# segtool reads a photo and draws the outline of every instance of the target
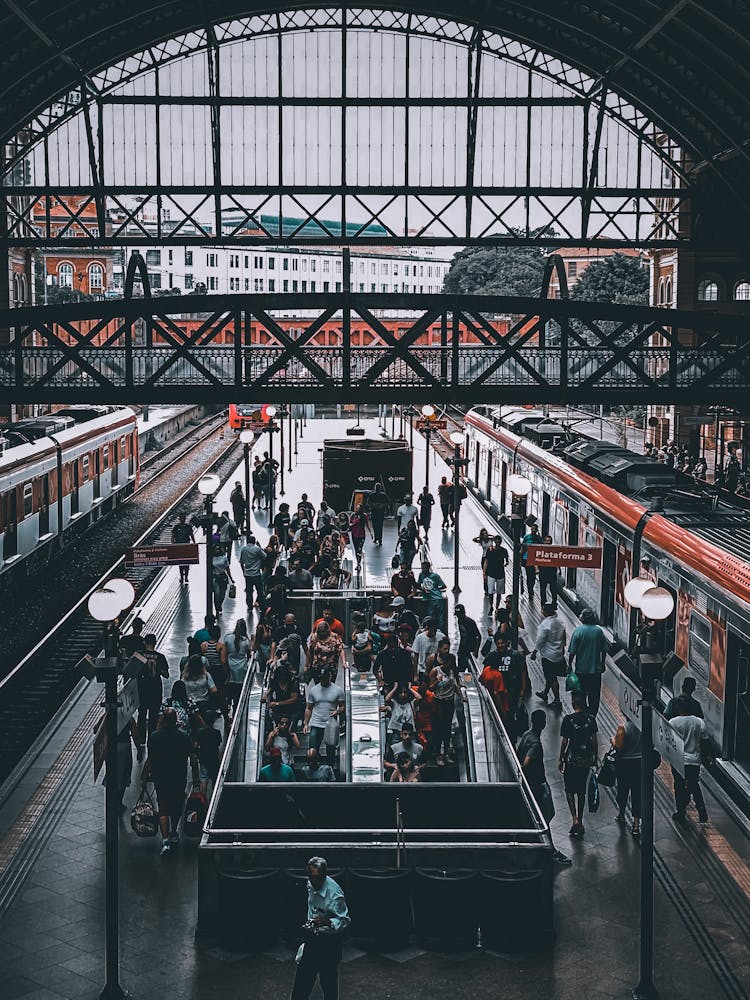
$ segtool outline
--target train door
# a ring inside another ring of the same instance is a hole
[[[727,661],[725,704],[725,741],[724,754],[745,770],[750,772],[750,644],[729,627],[727,631]]]
[[[481,447],[478,441],[475,442],[475,469],[474,482],[477,489],[480,489],[480,469]]]
[[[488,501],[491,501],[492,489],[493,461],[493,454],[492,450],[488,448],[487,453],[487,462],[486,485],[485,496]]]
[[[5,494],[6,502],[5,532],[3,542],[3,559],[7,561],[12,556],[16,555],[18,551],[18,516],[17,491],[14,486]]]
[[[664,623],[664,628],[663,632],[664,640],[664,652],[666,656],[675,651],[678,601],[678,595],[674,588],[662,579],[658,578],[658,586],[667,590],[671,593],[674,603],[672,614]]]
[[[50,493],[49,474],[42,475],[42,490],[41,503],[39,515],[39,535],[42,536],[48,534],[50,530]]]
[[[502,514],[505,510],[505,502],[508,470],[508,468],[506,461],[502,459],[501,464],[500,493],[499,502],[499,509]]]
[[[79,512],[79,497],[81,481],[80,468],[81,459],[75,459],[71,462],[72,476],[71,507],[71,516]]]
[[[567,544],[573,546],[578,546],[579,530],[579,519],[578,514],[571,510],[569,511],[568,534]],[[576,584],[576,568],[568,568],[566,571],[566,587],[571,590],[575,590]]]
[[[542,508],[541,513],[542,531],[542,535],[546,535],[550,533],[550,497],[548,493],[544,492],[542,495]]]
[[[101,448],[97,448],[95,453],[93,495],[94,500],[99,499],[101,492],[101,481],[102,469]]]
[[[600,620],[602,624],[608,625],[612,624],[614,615],[615,586],[617,557],[617,547],[612,541],[605,537],[603,541],[601,597]]]

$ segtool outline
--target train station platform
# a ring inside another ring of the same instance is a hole
[[[0,790],[0,995],[6,1000],[59,1000],[97,997],[104,982],[104,790],[91,773],[91,735],[102,695],[97,684],[81,684],[71,702],[23,762],[12,787]],[[639,844],[615,819],[616,805],[605,792],[599,812],[588,818],[584,840],[569,840],[570,822],[557,763],[561,714],[549,708],[544,740],[547,770],[557,812],[551,826],[555,844],[573,859],[572,867],[558,869],[554,881],[556,939],[539,950],[533,920],[523,929],[527,946],[519,953],[500,953],[483,947],[454,952],[431,952],[409,940],[387,953],[365,951],[353,931],[341,968],[341,997],[427,999],[549,996],[558,1000],[625,1000],[638,978]],[[750,977],[750,828],[709,779],[705,786],[711,824],[680,827],[672,822],[671,780],[662,767],[656,781],[656,928],[657,982],[663,998],[747,1000]],[[293,948],[278,944],[254,955],[231,951],[218,940],[196,940],[198,845],[184,841],[173,857],[159,858],[159,839],[139,840],[130,830],[127,812],[121,823],[121,981],[136,1000],[286,997],[294,977]],[[177,568],[167,570],[141,610],[170,664],[170,682],[176,678],[186,638],[200,626],[206,609],[202,567],[194,566],[188,587],[180,587]],[[485,635],[490,624],[479,571],[480,549],[472,540],[483,525],[496,531],[486,512],[470,497],[461,508],[460,598]],[[285,472],[285,499],[293,506],[303,489],[317,505],[320,499],[322,438],[341,436],[348,421],[308,421],[291,473]],[[439,517],[433,519],[429,542],[434,568],[449,586],[449,628],[452,634],[453,533],[441,531]],[[365,545],[365,573],[368,586],[388,583],[396,529],[388,520],[382,548]],[[609,664],[599,717],[601,751],[619,721],[615,667]],[[415,436],[414,490],[416,495],[424,481],[425,441]],[[236,602],[226,601],[222,622],[226,631],[245,610],[241,585]],[[242,466],[218,494],[216,510],[226,509],[234,480],[243,481]],[[535,631],[540,611],[523,600],[521,608],[530,637]],[[436,454],[429,455],[432,492],[447,469]],[[267,514],[252,514],[258,538],[267,538]],[[533,692],[541,686],[541,669],[529,660]],[[139,791],[134,761],[134,781],[125,798],[130,808]],[[563,607],[560,614],[570,629],[576,623]],[[377,435],[376,421],[367,421],[368,434]],[[542,704],[531,694],[529,712]]]

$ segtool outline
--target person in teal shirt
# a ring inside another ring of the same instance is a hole
[[[572,670],[573,666],[579,678],[581,691],[587,695],[589,711],[595,716],[598,711],[601,693],[601,676],[605,668],[608,641],[601,627],[596,624],[594,613],[589,609],[584,609],[580,615],[581,624],[573,631],[568,648],[569,662]]]
[[[521,559],[521,563],[525,572],[529,602],[533,602],[537,573],[536,567],[532,565],[528,565],[528,546],[541,544],[542,540],[538,526],[535,523],[529,526],[529,531],[522,537]]]
[[[281,750],[277,747],[272,747],[269,753],[270,763],[266,765],[260,770],[259,781],[264,782],[295,782],[296,780],[294,772],[292,768],[282,762],[282,755]]]
[[[421,563],[421,572],[417,580],[417,584],[424,602],[426,615],[434,619],[439,629],[443,629],[445,625],[444,616],[444,595],[447,588],[445,583],[438,573],[431,571],[431,564],[426,560]]]

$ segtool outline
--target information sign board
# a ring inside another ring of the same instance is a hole
[[[633,684],[623,675],[620,677],[619,696],[618,701],[620,709],[625,717],[641,731],[641,694],[638,688]]]
[[[198,564],[199,560],[197,543],[185,543],[181,544],[170,544],[130,547],[125,549],[125,567],[147,567]]]
[[[542,567],[572,567],[582,569],[600,569],[602,564],[602,549],[597,547],[562,546],[557,545],[528,545],[527,565]]]
[[[663,759],[667,760],[674,769],[684,777],[684,741],[678,732],[672,727],[667,719],[654,709],[652,716],[652,735],[654,748],[659,752]]]
[[[416,428],[419,430],[446,430],[448,426],[448,422],[447,419],[425,419],[421,418],[416,421]]]

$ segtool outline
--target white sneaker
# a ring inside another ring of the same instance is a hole
[[[171,845],[168,840],[163,841],[160,853],[160,856],[165,856],[171,853]]]

